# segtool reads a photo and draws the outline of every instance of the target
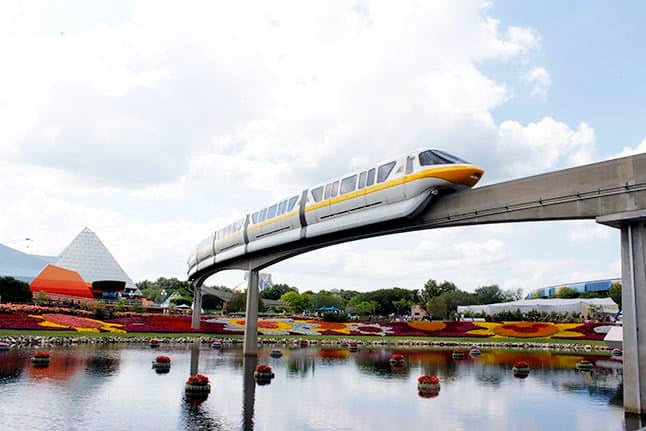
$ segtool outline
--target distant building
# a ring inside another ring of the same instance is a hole
[[[423,308],[418,305],[414,305],[411,309],[411,316],[412,320],[423,320],[428,314]]]
[[[43,292],[53,299],[88,299],[100,297],[104,294],[114,298],[117,291],[122,291],[127,296],[142,296],[131,279],[117,262],[95,233],[86,227],[77,236],[58,256],[39,256],[27,254],[0,244],[0,276],[8,276],[29,283],[33,293]]]
[[[613,284],[617,283],[621,284],[621,278],[610,279],[587,281],[556,285],[533,290],[527,296],[527,298],[547,298],[557,296],[562,289],[566,287],[574,290],[579,293],[590,292],[599,292],[603,293],[608,291]]]

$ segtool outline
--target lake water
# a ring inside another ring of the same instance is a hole
[[[623,406],[621,361],[609,357],[483,350],[478,358],[453,359],[451,350],[391,348],[361,348],[356,353],[342,348],[267,346],[260,348],[257,363],[270,364],[276,376],[268,385],[257,385],[253,378],[256,360],[243,357],[241,347],[211,348],[207,345],[165,345],[155,349],[142,345],[102,345],[50,348],[51,362],[47,368],[36,368],[29,362],[34,349],[14,349],[0,352],[0,430],[322,430],[499,430],[612,430],[633,429],[624,417]],[[192,369],[209,377],[213,387],[207,399],[201,402],[185,398],[184,384]],[[417,393],[417,378],[424,374],[438,375],[442,384],[439,394],[429,399]],[[173,361],[169,372],[161,375],[150,366],[156,355],[167,355]],[[513,377],[511,370],[513,362],[522,359],[528,361],[532,370],[527,378]],[[584,357],[596,364],[591,372],[576,371],[576,363]],[[391,368],[389,358],[396,352],[406,356],[406,366]],[[281,358],[270,357],[271,348],[280,348],[284,354]]]

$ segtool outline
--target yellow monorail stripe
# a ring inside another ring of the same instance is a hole
[[[253,225],[250,224],[247,228],[248,232],[262,227],[271,224],[278,222],[298,214],[298,209],[295,209],[291,211],[284,214],[280,216],[274,217],[270,219],[260,223]]]
[[[478,173],[483,174],[483,170],[474,166],[467,168],[463,166],[456,166],[454,167],[439,168],[431,170],[426,170],[415,173],[396,179],[375,185],[349,193],[306,206],[305,211],[313,211],[326,206],[343,202],[360,196],[374,193],[382,190],[425,178],[439,178],[450,182],[455,183],[462,179],[464,174],[465,169],[475,171],[472,173]]]

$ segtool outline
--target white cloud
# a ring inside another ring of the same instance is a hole
[[[30,236],[43,253],[57,253],[86,225],[95,231],[135,280],[162,275],[183,276],[186,254],[207,233],[228,220],[323,181],[412,148],[429,146],[447,149],[485,167],[487,182],[532,174],[593,160],[595,131],[585,122],[573,126],[547,116],[522,125],[513,118],[495,121],[492,112],[512,99],[508,85],[482,72],[482,62],[526,70],[529,58],[542,49],[538,31],[499,22],[484,2],[437,1],[396,4],[391,2],[167,3],[144,1],[116,3],[111,7],[52,8],[0,6],[0,46],[5,60],[0,71],[0,192],[6,203],[0,216],[0,231]],[[287,282],[314,289],[340,287],[367,289],[396,285],[414,289],[431,277],[455,280],[468,289],[491,283],[531,285],[549,276],[550,262],[516,257],[513,241],[527,228],[491,226],[466,235],[463,230],[430,232],[364,241],[309,253],[271,268]],[[538,67],[527,74],[527,82],[538,95],[549,90],[549,72]],[[518,270],[519,261],[541,276]]]
[[[624,157],[632,155],[646,152],[646,136],[635,148],[629,147],[624,147],[620,153],[615,156],[616,157]]]
[[[547,92],[551,85],[551,78],[549,73],[544,67],[535,67],[523,75],[521,78],[524,83],[531,87],[531,96],[545,99],[547,96]]]

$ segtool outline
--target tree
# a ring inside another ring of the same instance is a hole
[[[290,291],[284,294],[280,297],[280,301],[288,303],[292,312],[297,313],[301,313],[312,308],[312,301],[310,295],[306,294],[299,294],[298,292]]]
[[[498,285],[490,285],[488,286],[484,286],[477,288],[474,292],[477,298],[479,304],[491,304],[495,303],[504,302],[505,298],[504,294],[501,290]]]
[[[443,299],[439,297],[433,297],[427,302],[426,306],[426,310],[431,317],[436,318],[442,319],[446,319],[448,315],[448,311],[447,306]]]
[[[478,299],[477,294],[459,290],[445,292],[437,298],[442,300],[446,307],[447,314],[453,313],[457,311],[457,307],[460,306],[478,304]]]
[[[31,302],[32,300],[32,293],[29,284],[11,277],[0,277],[0,297],[2,302],[22,303]]]
[[[218,297],[214,295],[213,295],[206,294],[202,296],[202,308],[206,310],[214,310],[222,307],[224,301]]]
[[[190,290],[190,283],[187,281],[183,281],[176,278],[170,278],[160,277],[154,282],[147,280],[135,283],[137,287],[146,298],[158,303],[162,302],[167,297],[176,291],[182,296],[192,296],[192,292]]]
[[[393,306],[395,307],[396,313],[397,316],[401,315],[401,310],[406,310],[406,309],[410,310],[414,303],[413,301],[409,299],[402,298],[396,301],[392,301]]]
[[[620,310],[621,308],[622,310],[622,287],[621,283],[613,283],[609,289],[608,294],[608,295],[614,302],[618,304]]]
[[[559,298],[567,299],[576,298],[579,296],[579,293],[574,289],[567,286],[561,288],[558,292],[556,296]]]
[[[192,305],[193,300],[189,297],[178,297],[171,299],[170,302],[177,306],[184,305]]]
[[[377,302],[373,301],[362,301],[353,306],[354,313],[361,315],[373,315],[377,307]]]
[[[260,297],[267,299],[277,300],[285,293],[292,291],[298,292],[297,288],[290,286],[286,284],[276,284],[269,288],[266,288],[260,292]]]
[[[453,291],[457,290],[457,286],[453,282],[444,281],[438,284],[434,279],[429,279],[425,284],[423,290],[422,297],[426,300],[437,297],[444,293],[449,291]]]
[[[246,307],[246,292],[241,292],[237,291],[233,293],[233,294],[230,300],[226,304],[225,306],[228,313],[245,311]]]

